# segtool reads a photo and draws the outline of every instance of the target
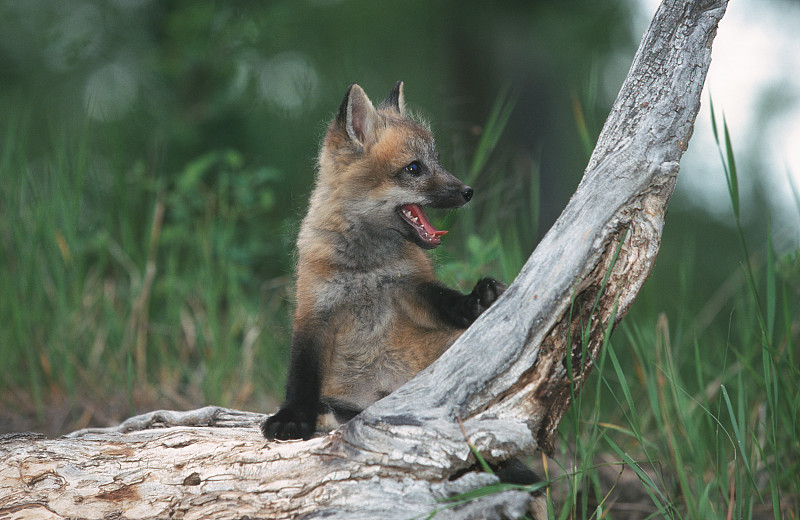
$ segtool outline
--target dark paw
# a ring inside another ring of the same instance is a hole
[[[514,484],[528,486],[541,482],[541,478],[529,467],[525,463],[519,459],[511,459],[501,464],[495,468],[495,475],[499,478],[502,483]]]
[[[277,439],[281,440],[296,439],[308,439],[315,433],[316,419],[316,413],[309,413],[308,411],[299,409],[292,407],[284,407],[264,421],[261,426],[262,434],[268,439]]]
[[[469,296],[469,307],[470,311],[473,315],[473,320],[481,314],[494,303],[501,294],[505,291],[507,286],[503,282],[490,278],[484,278],[477,282],[473,290]]]

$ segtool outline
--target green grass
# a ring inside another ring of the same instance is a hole
[[[776,260],[769,224],[765,223],[755,251],[741,222],[737,168],[727,124],[718,131],[714,122],[722,163],[720,179],[728,182],[740,265],[733,264],[713,295],[699,291],[693,281],[702,270],[690,262],[676,264],[673,274],[657,270],[643,292],[660,291],[660,278],[667,278],[678,296],[659,294],[660,306],[636,306],[601,351],[591,387],[578,396],[561,425],[561,452],[555,456],[564,474],[552,484],[562,502],[553,511],[558,518],[612,518],[618,515],[611,490],[616,483],[599,477],[600,466],[609,464],[633,470],[646,497],[643,518],[797,518],[800,505],[800,414],[800,368],[798,362],[800,315],[798,308],[797,252]],[[708,259],[718,268],[726,263],[721,256]],[[667,236],[662,248],[680,247]],[[709,318],[708,307],[719,309],[716,318]],[[674,298],[678,305],[668,308]]]
[[[209,150],[174,171],[162,171],[158,161],[124,162],[113,151],[124,144],[90,126],[40,135],[34,144],[26,114],[11,114],[0,129],[0,311],[0,408],[29,418],[26,426],[55,433],[160,407],[186,408],[210,403],[264,411],[281,401],[290,327],[292,242],[299,212],[278,196],[281,174],[252,164],[233,149]],[[727,125],[716,131],[723,165],[717,175],[729,187],[732,205],[731,225],[725,227],[679,211],[669,213],[658,265],[627,317],[604,345],[593,374],[562,422],[556,456],[548,462],[553,515],[558,518],[625,518],[623,488],[636,490],[643,518],[798,518],[799,475],[800,345],[800,254],[775,255],[768,222],[744,226],[736,164]],[[513,105],[513,94],[499,97],[473,153],[457,153],[449,162],[455,171],[465,171],[481,196],[461,211],[438,216],[442,226],[453,231],[436,255],[443,280],[466,289],[484,274],[512,280],[538,240],[539,175],[535,162],[526,172],[513,169],[498,142]],[[66,410],[56,422],[52,410]]]
[[[48,144],[25,142],[30,132],[23,113],[8,120],[0,155],[0,253],[3,258],[0,273],[0,314],[7,326],[0,328],[0,356],[3,360],[0,393],[2,407],[28,414],[33,407],[43,430],[80,426],[86,402],[129,403],[127,413],[140,412],[158,404],[179,407],[206,404],[259,407],[274,403],[281,390],[289,326],[288,314],[290,253],[284,253],[281,221],[270,220],[277,230],[253,225],[275,213],[270,184],[277,181],[273,171],[249,167],[235,151],[223,150],[207,153],[168,176],[142,163],[117,164],[111,154],[89,154],[89,146],[97,146],[98,137],[90,127],[75,130],[73,139],[61,133],[44,136]],[[252,276],[277,256],[287,256],[282,268],[273,263],[274,271],[288,273],[254,281]],[[58,425],[48,424],[46,411],[57,405],[67,410],[68,418]]]

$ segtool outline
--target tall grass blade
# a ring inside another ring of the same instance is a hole
[[[776,295],[775,257],[771,231],[771,227],[768,222],[767,235],[767,251],[766,274],[766,337],[767,343],[764,347],[773,348],[773,337],[775,321]]]
[[[601,285],[591,309],[589,321],[583,331],[584,343],[584,351],[591,329],[591,316],[594,316],[601,297],[604,293],[607,283],[618,259],[619,254],[627,236],[630,227],[626,227],[623,232],[620,238],[620,241],[615,251],[609,266],[604,275]],[[616,311],[616,304],[613,309],[614,315]]]
[[[572,101],[573,115],[584,152],[587,156],[591,155],[593,148],[593,141],[589,131],[582,105],[577,95],[574,91],[572,94]]]
[[[624,451],[615,441],[608,436],[604,434],[603,437],[611,448],[628,466],[632,468],[640,480],[645,485],[645,490],[658,510],[658,513],[663,517],[673,518],[671,503],[669,499],[652,479],[629,454]]]
[[[740,199],[738,175],[729,133],[726,120],[723,114],[723,126],[727,164],[727,178],[729,191],[735,217],[738,221],[740,217]]]
[[[710,110],[712,129],[714,137],[720,156],[721,161],[725,175],[727,187],[732,204],[734,215],[738,223],[739,217],[739,201],[738,178],[735,168],[735,162],[731,162],[733,155],[724,115],[723,116],[723,138],[725,142],[725,149],[727,153],[723,153],[723,145],[720,140],[713,102],[710,97]]]
[[[641,434],[638,429],[639,425],[637,421],[631,418],[637,418],[636,406],[631,393],[630,386],[627,382],[627,377],[613,348],[611,348],[606,351],[616,375],[620,382],[620,386],[623,393],[624,401],[631,415],[629,422],[635,438],[638,440],[642,438]]]
[[[711,124],[712,130],[715,141],[719,149],[720,144],[716,121],[715,112],[713,101],[713,97],[709,95],[709,101]]]
[[[745,450],[745,444],[737,416],[733,409],[732,403],[729,396],[726,386],[722,385],[720,389],[724,399],[729,415],[735,440],[736,450],[739,454],[745,467],[746,472],[754,488],[760,497],[760,493],[753,474],[747,454]]]
[[[739,185],[734,153],[726,121],[723,114],[723,126],[724,152],[720,144],[716,127],[716,121],[712,111],[712,123],[714,127],[714,133],[726,178],[730,198],[734,215],[734,219],[744,256],[745,270],[745,275],[755,303],[758,308],[757,318],[763,335],[766,335],[765,315],[762,309],[761,300],[755,283],[754,274],[740,216],[740,202]]]
[[[517,95],[510,93],[507,89],[498,96],[493,106],[480,138],[465,180],[467,184],[472,184],[483,169],[488,161],[492,151],[496,148],[500,138],[516,103]]]

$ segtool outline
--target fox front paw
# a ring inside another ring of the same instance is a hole
[[[277,439],[281,440],[298,439],[309,439],[315,433],[316,419],[316,413],[309,413],[308,411],[291,407],[284,407],[264,421],[261,426],[262,434],[268,439]]]
[[[490,278],[484,278],[477,282],[473,290],[468,297],[468,308],[473,315],[471,319],[475,319],[493,304],[506,289],[506,284],[497,280]]]

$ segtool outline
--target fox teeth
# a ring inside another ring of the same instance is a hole
[[[408,218],[413,222],[419,225],[419,218],[415,216],[413,216],[410,210],[404,210],[404,215]]]

